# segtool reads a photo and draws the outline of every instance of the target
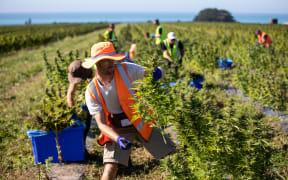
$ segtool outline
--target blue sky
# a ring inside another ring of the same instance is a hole
[[[196,13],[205,8],[212,8],[225,9],[233,13],[277,13],[288,14],[288,0],[141,0],[100,0],[102,1],[96,0],[0,0],[0,13],[11,12],[181,12]]]

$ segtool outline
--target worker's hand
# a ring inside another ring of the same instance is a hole
[[[118,136],[117,141],[118,145],[119,143],[120,149],[127,150],[131,148],[132,147],[132,143],[127,139],[124,137]]]
[[[159,79],[164,77],[164,70],[159,67],[158,67],[154,69],[153,74],[153,80],[155,81],[159,80]]]
[[[75,103],[71,100],[67,100],[68,106],[69,108],[73,108],[74,104]]]
[[[151,38],[155,38],[155,34],[153,34],[152,33]]]

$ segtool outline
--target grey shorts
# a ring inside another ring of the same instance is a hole
[[[136,140],[137,141],[141,143],[145,148],[154,158],[159,159],[164,157],[170,153],[176,152],[176,150],[174,144],[166,133],[163,137],[159,129],[155,128],[154,127],[148,142],[144,140],[134,127],[129,127],[127,128],[122,128],[116,129],[120,136],[125,137],[130,141],[132,142]],[[128,166],[128,162],[131,151],[131,149],[127,150],[122,150],[117,143],[113,142],[112,144],[106,145],[104,147],[103,163],[117,163],[126,166]]]

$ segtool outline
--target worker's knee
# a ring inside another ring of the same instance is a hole
[[[114,171],[118,169],[118,164],[116,163],[112,163],[108,162],[110,163],[104,163],[104,170],[110,171]]]
[[[104,166],[104,170],[103,175],[101,179],[105,180],[108,179],[106,180],[110,179],[114,179],[116,175],[118,167],[118,164],[116,163],[105,163]]]

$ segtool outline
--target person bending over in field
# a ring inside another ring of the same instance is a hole
[[[69,85],[67,93],[67,103],[69,108],[73,108],[75,106],[74,103],[74,95],[78,84],[94,77],[94,74],[92,69],[86,69],[81,66],[82,63],[84,63],[80,60],[75,60],[69,65],[68,70],[68,75]],[[84,116],[85,117],[80,118],[80,120],[84,120],[86,125],[86,127],[84,133],[84,143],[85,145],[87,135],[90,128],[91,122],[91,115],[89,114],[87,106],[83,104],[81,104],[81,108],[83,109],[83,114],[80,114]],[[85,155],[87,158],[88,153],[87,149],[85,147]],[[76,113],[72,115],[74,116],[74,117],[78,115]]]
[[[145,119],[138,117],[132,106],[136,103],[133,97],[137,98],[133,89],[133,82],[148,75],[148,71],[144,71],[144,67],[131,63],[116,63],[126,58],[125,55],[116,54],[113,44],[109,42],[100,42],[93,45],[91,49],[91,58],[87,59],[82,65],[83,67],[88,69],[96,64],[97,68],[94,79],[88,84],[85,94],[85,98],[90,114],[94,117],[101,132],[97,142],[104,147],[104,156],[103,154],[104,171],[101,179],[103,180],[115,178],[117,171],[119,165],[127,166],[133,140],[136,140],[142,144],[156,159],[159,159],[175,152],[176,150],[173,143],[167,135],[162,136],[160,130],[151,126],[152,122],[145,122]],[[156,68],[153,72],[153,79],[158,81],[162,76],[163,72],[160,68]]]
[[[163,57],[167,59],[166,62],[169,68],[171,65],[171,63],[176,63],[181,66],[182,65],[182,61],[184,54],[184,47],[181,41],[177,39],[176,40],[176,36],[174,32],[169,32],[167,36],[167,39],[164,40],[162,44],[161,42],[161,48],[163,51]]]
[[[264,46],[269,47],[271,45],[272,41],[272,40],[268,34],[264,32],[263,32],[260,30],[256,30],[255,34],[256,33],[257,34],[259,41],[259,43],[256,43],[256,46],[261,45],[266,45]]]

